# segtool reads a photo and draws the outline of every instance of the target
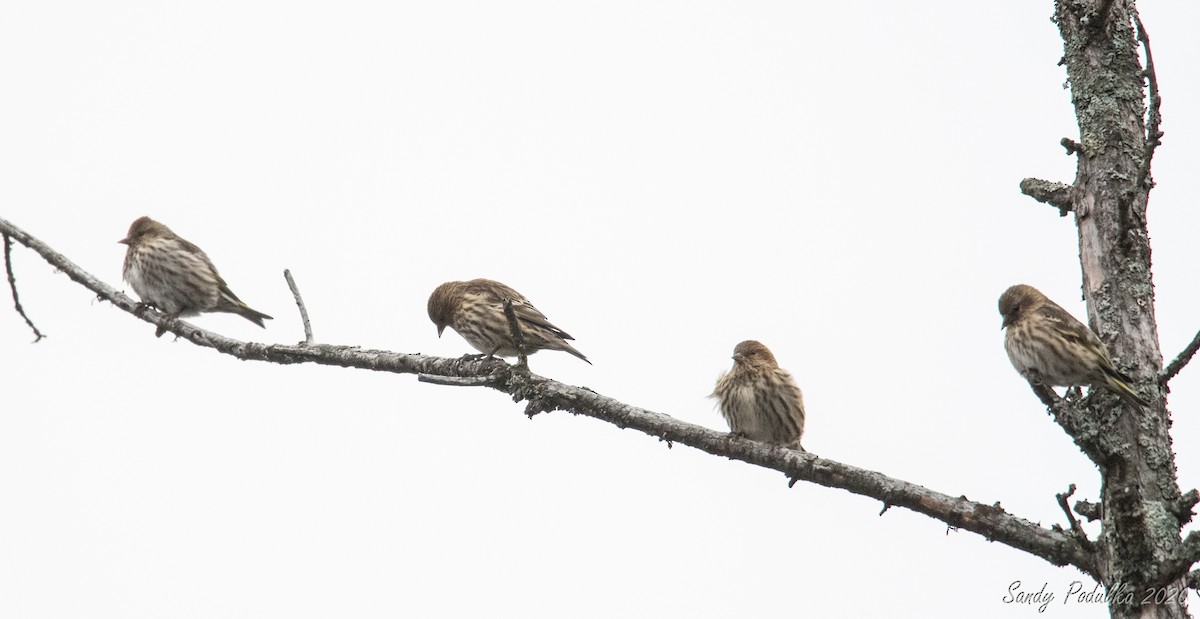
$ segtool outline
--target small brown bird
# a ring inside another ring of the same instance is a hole
[[[123,269],[123,276],[143,302],[174,318],[192,316],[204,312],[226,312],[240,315],[261,327],[265,327],[264,320],[272,317],[252,309],[240,300],[228,287],[209,258],[200,248],[177,235],[166,226],[144,215],[133,222],[126,237],[118,242],[128,246]]]
[[[805,421],[802,393],[790,373],[779,367],[774,356],[766,346],[756,341],[749,340],[739,343],[734,349],[732,369],[718,378],[714,391],[710,396],[717,399],[720,412],[730,426],[732,433],[756,440],[792,447],[799,447]]]
[[[466,282],[456,281],[444,283],[434,290],[428,301],[427,309],[430,319],[437,327],[439,338],[447,326],[451,327],[473,347],[483,353],[510,357],[518,354],[505,312],[505,302],[511,299],[527,356],[541,350],[559,350],[567,352],[591,364],[587,358],[566,341],[575,339],[554,325],[522,295],[505,284],[487,279],[475,279]]]
[[[1005,348],[1014,368],[1030,382],[1048,386],[1062,386],[1101,385],[1119,396],[1129,404],[1139,407],[1148,407],[1149,403],[1133,391],[1129,384],[1133,380],[1116,369],[1103,342],[1090,329],[1036,289],[1027,285],[1015,285],[1006,290],[999,300],[999,311],[1003,318],[1002,329],[1006,329]]]

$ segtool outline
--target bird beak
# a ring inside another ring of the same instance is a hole
[[[1009,326],[1011,321],[1008,317],[1004,317],[1002,323],[1001,330],[1002,330]]]
[[[732,356],[732,358],[735,362],[744,360],[744,356],[742,354],[738,353]]]
[[[442,326],[438,326],[437,333],[438,331],[438,335],[439,339],[441,337],[445,327],[445,325],[440,325]]]
[[[124,238],[118,241],[119,244],[124,244],[129,245],[131,242],[129,238]]]

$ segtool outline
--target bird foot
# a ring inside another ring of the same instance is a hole
[[[160,338],[167,330],[167,325],[160,325],[156,328],[155,337]],[[180,316],[177,312],[173,314],[166,314],[164,315],[166,319],[172,322],[176,322]]]

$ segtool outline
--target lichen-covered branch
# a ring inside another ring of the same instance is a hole
[[[1186,524],[1191,521],[1195,514],[1193,510],[1200,501],[1200,492],[1196,489],[1192,489],[1180,497],[1173,506],[1172,513],[1175,515],[1181,526]]]
[[[1200,533],[1194,531],[1189,533],[1177,550],[1175,556],[1159,564],[1150,581],[1153,586],[1160,587],[1184,577],[1190,576],[1189,569],[1200,560]]]
[[[476,355],[454,359],[332,345],[287,345],[244,342],[214,333],[150,310],[81,269],[65,257],[2,218],[0,229],[45,258],[49,263],[118,308],[193,343],[241,359],[287,364],[309,363],[415,375],[425,382],[462,386],[487,386],[510,395],[514,401],[527,401],[526,414],[560,410],[599,419],[622,428],[634,429],[672,445],[678,443],[715,455],[779,471],[793,482],[798,480],[841,489],[899,507],[903,507],[1045,559],[1056,565],[1071,565],[1098,579],[1094,554],[1082,548],[1078,540],[1061,531],[1038,525],[1005,512],[998,504],[990,505],[941,493],[879,473],[823,458],[813,454],[740,438],[617,401],[582,387],[572,386],[537,375],[494,358]]]
[[[1024,178],[1019,185],[1022,193],[1040,202],[1049,204],[1059,209],[1060,216],[1065,217],[1068,212],[1074,210],[1074,191],[1072,186],[1060,183],[1031,178]]]
[[[1074,506],[1074,511],[1085,518],[1090,522],[1102,519],[1102,505],[1085,500],[1078,500]]]

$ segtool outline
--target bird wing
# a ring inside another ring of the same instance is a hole
[[[1050,327],[1067,342],[1078,345],[1100,357],[1111,368],[1112,364],[1105,345],[1093,331],[1059,306],[1051,304],[1040,307],[1035,311],[1040,317],[1044,318]]]
[[[193,255],[206,266],[212,278],[217,284],[222,295],[232,301],[237,305],[244,305],[244,303],[232,292],[223,278],[220,274],[211,260],[204,251],[194,244],[182,238],[177,238],[176,241],[186,250]]]
[[[479,279],[469,282],[468,293],[480,295],[487,299],[489,303],[494,304],[502,313],[506,301],[512,300],[514,312],[519,321],[547,330],[564,340],[574,340],[570,335],[550,322],[546,316],[541,312],[526,298],[514,289],[502,283],[492,280]]]

